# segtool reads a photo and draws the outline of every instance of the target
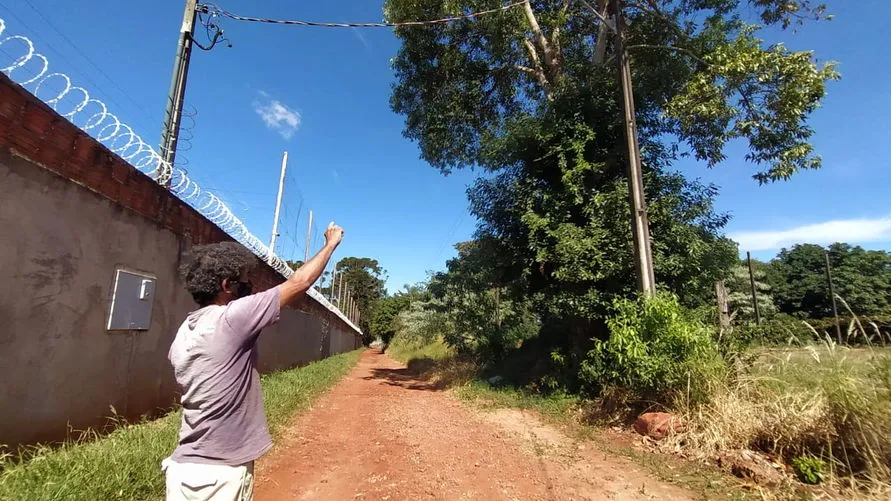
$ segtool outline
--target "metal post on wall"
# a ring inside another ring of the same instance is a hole
[[[309,212],[309,221],[307,235],[306,240],[305,257],[304,262],[308,262],[310,257],[311,236],[313,219],[313,213],[311,209]]]
[[[283,193],[283,187],[285,178],[288,156],[287,150],[283,154],[281,166],[280,182],[279,183],[273,223],[272,234],[270,241],[270,249],[272,256],[275,252],[275,244],[278,233],[278,227],[280,211]]]

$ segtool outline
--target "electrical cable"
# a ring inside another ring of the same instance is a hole
[[[211,14],[224,16],[234,20],[242,21],[289,25],[332,28],[392,28],[441,24],[476,18],[495,13],[506,11],[512,8],[525,4],[529,0],[520,0],[495,8],[466,14],[430,20],[376,23],[339,23],[276,19],[238,15],[227,11],[212,3],[206,3],[199,6]]]

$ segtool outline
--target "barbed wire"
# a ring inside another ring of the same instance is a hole
[[[22,35],[4,35],[7,24],[0,18],[0,48],[9,49],[16,42],[24,49],[20,56],[5,66],[0,65],[0,71],[26,89],[129,163],[162,185],[169,183],[170,191],[197,210],[263,259],[286,277],[292,271],[248,230],[242,221],[213,193],[202,189],[183,169],[170,165],[128,125],[108,109],[104,102],[91,96],[85,88],[75,85],[65,73],[50,71],[49,58],[36,51],[33,41]]]
[[[70,77],[60,72],[50,72],[48,58],[36,50],[33,42],[24,35],[6,35],[6,21],[0,17],[0,51],[8,54],[12,62],[0,62],[0,71],[48,105],[65,118],[83,130],[120,157],[161,185],[169,185],[170,191],[218,226],[287,279],[294,271],[265,244],[248,230],[246,226],[219,197],[210,191],[202,189],[184,170],[167,162],[127,124],[109,110],[102,100],[92,97],[85,88],[73,84]],[[343,320],[358,332],[362,331],[316,290],[311,288],[307,294]],[[9,51],[16,42],[20,45],[19,55]]]
[[[521,0],[495,8],[459,15],[430,20],[416,21],[374,23],[346,23],[318,22],[298,20],[291,20],[244,16],[231,13],[212,3],[206,3],[199,5],[213,16],[224,16],[235,20],[242,21],[289,25],[332,28],[391,28],[442,24],[481,17],[487,15],[505,11],[524,4],[529,0]]]

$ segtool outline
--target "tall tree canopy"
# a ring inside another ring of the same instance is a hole
[[[601,317],[617,295],[628,295],[634,291],[623,131],[610,1],[532,1],[480,18],[430,26],[397,28],[402,45],[393,62],[397,77],[391,99],[393,109],[406,117],[405,135],[419,143],[422,158],[444,173],[470,166],[490,172],[469,189],[472,212],[480,219],[477,240],[497,239],[499,283],[518,283],[543,319],[575,321]],[[725,277],[737,261],[735,244],[720,236],[728,217],[712,209],[717,188],[690,181],[670,171],[671,162],[681,154],[692,154],[712,166],[723,160],[726,142],[737,139],[749,142],[748,160],[758,166],[753,176],[761,183],[787,178],[800,169],[818,167],[819,161],[808,141],[812,133],[806,119],[823,99],[826,82],[838,76],[831,65],[818,66],[810,52],[793,52],[781,45],[767,45],[757,38],[758,27],[744,22],[743,13],[756,11],[763,23],[787,26],[824,15],[821,7],[806,0],[642,0],[625,2],[631,63],[657,282],[679,294],[686,305],[696,306],[712,299],[714,280]],[[389,21],[434,18],[496,7],[496,1],[388,0],[384,10]]]
[[[391,101],[395,111],[406,116],[405,136],[418,141],[424,159],[443,171],[475,165],[497,170],[510,166],[501,155],[488,155],[493,143],[509,141],[529,117],[538,117],[565,106],[567,97],[576,104],[560,111],[560,117],[586,129],[578,153],[588,159],[598,156],[595,148],[616,147],[618,109],[612,15],[609,0],[531,0],[523,5],[475,19],[422,27],[412,26],[395,30],[403,45],[393,61],[397,78]],[[763,24],[787,27],[808,18],[824,18],[824,7],[807,0],[634,0],[624,1],[639,128],[644,139],[655,140],[671,135],[689,146],[696,157],[715,165],[724,159],[724,147],[731,139],[742,138],[750,144],[747,159],[761,167],[754,175],[761,182],[787,178],[799,169],[819,167],[820,161],[808,141],[812,133],[805,120],[824,98],[825,82],[838,77],[831,64],[818,65],[810,52],[793,52],[781,44],[765,45],[757,36],[759,27],[743,21],[744,13],[756,12]],[[385,13],[388,22],[428,19],[497,7],[499,0],[386,0]]]
[[[361,314],[359,326],[364,332],[369,332],[370,317],[377,302],[387,294],[385,289],[386,271],[379,264],[377,260],[370,258],[346,257],[341,259],[336,263],[337,277],[338,284],[336,289],[339,293],[341,274],[344,289],[349,290]]]
[[[767,268],[766,278],[771,287],[776,304],[781,312],[807,318],[820,318],[832,316],[831,299],[825,273],[825,259],[824,252],[828,252],[837,294],[845,300],[856,315],[891,315],[891,254],[885,251],[868,251],[858,246],[853,246],[843,243],[835,243],[826,248],[813,244],[796,245],[789,249],[783,249]],[[844,308],[839,304],[840,314],[845,314]]]

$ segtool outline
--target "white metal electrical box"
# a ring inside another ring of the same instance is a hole
[[[116,272],[112,300],[108,320],[107,330],[148,330],[150,327],[157,277],[119,269]]]

